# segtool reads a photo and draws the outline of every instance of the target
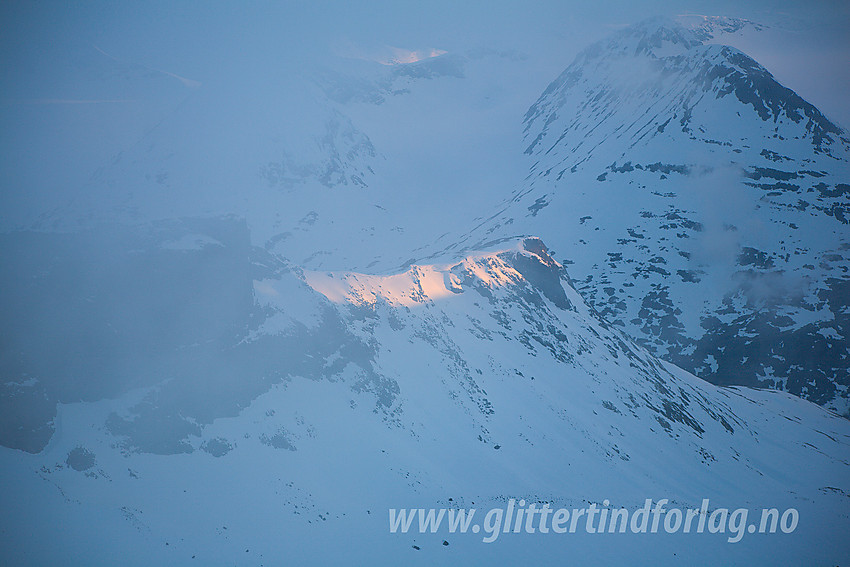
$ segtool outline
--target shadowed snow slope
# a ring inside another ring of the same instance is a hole
[[[637,557],[657,565],[737,563],[758,564],[779,556],[791,562],[830,562],[846,556],[847,503],[850,422],[789,394],[714,386],[652,356],[588,308],[540,240],[531,238],[440,264],[414,267],[396,276],[309,272],[254,256],[253,284],[244,282],[253,298],[252,321],[206,345],[185,345],[174,360],[193,359],[192,351],[217,361],[182,375],[177,372],[155,387],[130,387],[98,401],[62,401],[55,416],[55,435],[38,455],[0,449],[0,465],[18,490],[2,492],[2,509],[51,510],[51,514],[16,514],[16,522],[3,522],[4,553],[16,563],[61,562],[69,553],[85,555],[89,564],[105,563],[119,552],[128,564],[212,562],[322,564],[337,562],[383,564],[463,564],[481,562],[628,562]],[[697,508],[708,497],[713,508],[797,508],[800,527],[791,535],[751,535],[732,545],[726,535],[504,535],[495,544],[483,544],[481,534],[389,534],[387,516],[389,507],[471,507],[482,512],[511,498],[576,508],[608,499],[613,507],[639,508],[645,498],[669,498],[675,506]],[[185,262],[205,250],[228,245],[221,230],[216,245],[201,237],[199,250],[181,250]],[[51,538],[48,545],[31,546],[33,534]],[[187,241],[172,229],[166,241]]]

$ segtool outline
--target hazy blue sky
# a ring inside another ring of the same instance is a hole
[[[850,87],[850,3],[843,1],[675,1],[667,0],[600,2],[543,1],[539,2],[463,2],[437,0],[426,2],[373,1],[365,2],[4,2],[0,11],[2,22],[2,83],[7,98],[16,85],[51,73],[51,64],[68,44],[93,44],[118,57],[204,81],[232,65],[256,68],[326,56],[342,45],[358,45],[366,49],[388,45],[413,49],[430,47],[449,50],[482,45],[519,49],[530,55],[529,65],[539,65],[543,74],[565,67],[578,49],[615,28],[650,16],[690,13],[744,17],[772,25],[780,32],[749,48],[758,59],[785,82],[845,125],[850,124],[850,113],[843,102]],[[50,97],[63,98],[60,91]]]

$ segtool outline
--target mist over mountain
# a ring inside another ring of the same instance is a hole
[[[128,37],[158,29],[145,64],[115,50],[117,30],[98,30],[95,43],[60,34],[51,62],[30,54],[23,39],[3,43],[17,65],[4,66],[3,203],[0,224],[0,562],[19,565],[64,564],[73,556],[91,565],[210,564],[377,564],[540,563],[696,565],[840,562],[847,554],[850,455],[848,313],[850,298],[850,134],[740,48],[777,27],[739,16],[638,17],[603,34],[599,16],[564,17],[564,29],[578,30],[582,17],[598,26],[567,40],[541,14],[561,12],[544,4],[507,18],[459,7],[430,40],[388,7],[387,21],[399,24],[381,45],[366,41],[381,27],[340,9],[312,36],[313,8],[295,8],[242,36],[248,14],[208,14],[192,29],[193,12],[181,4],[165,23],[140,22]],[[697,510],[706,497],[717,508],[796,509],[800,523],[791,534],[701,534],[508,534],[491,544],[473,533],[389,532],[388,508],[498,508],[512,501],[638,509],[647,498],[667,498],[671,506]],[[484,34],[486,24],[507,31],[499,43]]]

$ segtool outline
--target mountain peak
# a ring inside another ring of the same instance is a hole
[[[711,144],[728,143],[742,151],[756,139],[807,140],[814,151],[838,158],[849,147],[841,129],[793,91],[777,82],[770,72],[737,48],[707,41],[749,26],[759,30],[761,25],[742,20],[688,16],[684,23],[670,18],[652,18],[623,29],[581,52],[529,109],[524,119],[526,135],[530,138],[527,154],[551,153],[553,146],[544,142],[558,122],[563,122],[568,130],[580,129],[584,132],[573,150],[585,146],[590,151],[602,138],[615,132],[619,140],[627,130],[639,129],[631,139],[634,144],[645,144],[662,134],[672,120],[678,121],[682,132],[690,139]],[[726,119],[731,111],[752,124],[752,135],[742,139],[740,123]],[[633,118],[651,112],[653,120],[635,122]],[[741,104],[732,109],[726,106],[735,98]],[[611,126],[611,132],[601,127],[603,121]],[[694,118],[701,115],[701,124],[694,124]],[[578,154],[571,152],[572,158],[581,159]],[[566,138],[566,131],[555,144]]]
[[[622,55],[626,56],[649,55],[658,58],[682,54],[693,48],[718,39],[722,36],[741,32],[745,30],[760,31],[766,27],[750,20],[720,16],[681,15],[674,17],[658,16],[649,18],[619,30],[607,38],[589,47],[583,53],[589,60],[601,56]]]
[[[660,57],[682,53],[693,47],[702,44],[702,40],[692,31],[670,18],[664,17],[653,17],[623,29],[611,37],[608,47],[609,51],[618,51],[627,55],[651,54]],[[611,49],[615,45],[620,45],[620,50]]]
[[[704,42],[715,38],[720,35],[738,33],[745,30],[750,30],[758,32],[767,28],[767,26],[747,19],[722,16],[709,16],[694,14],[684,14],[676,16],[673,20],[676,24],[688,29]]]

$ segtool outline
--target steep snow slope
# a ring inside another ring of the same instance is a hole
[[[539,239],[526,240],[388,276],[308,271],[278,263],[252,275],[253,321],[213,348],[185,346],[178,351],[219,352],[218,363],[180,374],[175,364],[154,386],[134,387],[97,401],[66,401],[58,406],[55,434],[41,453],[29,455],[4,447],[0,452],[4,477],[17,488],[2,491],[2,532],[4,557],[16,564],[62,562],[72,556],[85,556],[87,564],[107,564],[120,555],[127,564],[169,563],[300,564],[357,563],[433,565],[483,562],[630,562],[636,557],[659,565],[736,563],[767,564],[779,557],[790,562],[827,563],[846,556],[850,422],[784,393],[716,387],[653,357],[589,309]],[[473,507],[480,510],[503,505],[513,497],[571,507],[604,502],[636,509],[647,498],[667,498],[680,507],[698,507],[705,497],[716,507],[797,507],[800,527],[791,535],[751,535],[732,545],[726,535],[504,535],[494,544],[482,543],[480,534],[389,534],[386,510],[391,507]],[[167,249],[192,257],[225,244],[221,232],[216,245],[200,237],[171,239]]]
[[[578,289],[600,313],[664,358],[716,383],[760,385],[786,390],[846,414],[848,410],[850,355],[847,350],[850,250],[850,142],[845,132],[796,94],[776,82],[767,70],[735,48],[707,43],[720,28],[731,32],[748,24],[742,21],[699,19],[696,27],[656,18],[625,29],[586,49],[544,92],[525,115],[525,136],[531,172],[503,213],[487,224],[488,238],[505,233],[537,233],[546,239],[579,277]]]

